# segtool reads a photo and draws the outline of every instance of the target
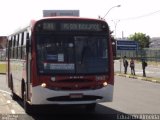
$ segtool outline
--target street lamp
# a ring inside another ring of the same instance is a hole
[[[115,20],[117,21],[111,20],[114,22],[115,30],[115,39],[116,37],[116,30],[118,22],[120,22],[120,20]]]
[[[118,5],[111,7],[108,11],[103,18],[104,19],[109,12],[114,8],[117,7],[121,7],[121,5]]]

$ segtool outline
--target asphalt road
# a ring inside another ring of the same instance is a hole
[[[125,113],[130,113],[134,114],[139,113],[158,113],[156,114],[160,113],[160,84],[156,83],[154,83],[137,79],[134,79],[122,77],[116,76],[115,79],[114,94],[114,98],[113,102],[109,103],[102,104],[112,108]]]
[[[20,100],[16,101],[13,101],[9,93],[10,91],[5,87],[6,85],[5,79],[4,75],[0,75],[0,99],[1,97],[0,103],[0,107],[1,117],[6,117],[6,115],[19,115],[13,117],[19,117],[20,120],[44,120],[48,119],[50,120],[54,118],[54,120],[63,119],[81,119],[92,120],[90,119],[96,120],[117,119],[117,115],[121,115],[122,114],[126,115],[135,114],[160,114],[160,84],[134,79],[117,76],[115,77],[114,96],[113,102],[107,103],[102,103],[97,105],[95,112],[89,113],[82,108],[72,107],[58,107],[52,108],[53,107],[45,108],[41,114],[40,110],[42,109],[38,109],[38,113],[33,114],[29,115],[25,114]],[[44,112],[46,114],[42,114]]]

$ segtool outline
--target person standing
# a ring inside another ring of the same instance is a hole
[[[144,58],[143,60],[142,58],[142,65],[143,73],[143,77],[147,77],[146,76],[145,68],[147,67],[147,63]]]
[[[133,58],[132,57],[130,62],[131,74],[134,75],[135,75],[135,63]]]
[[[124,74],[127,74],[128,62],[126,58],[126,56],[124,56],[123,59],[124,72]]]

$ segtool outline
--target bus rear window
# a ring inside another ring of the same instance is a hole
[[[106,37],[102,36],[92,36],[94,37],[86,36],[52,36],[48,37],[44,35],[37,37],[37,48],[38,56],[37,54],[38,60],[38,68],[40,73],[63,74],[71,73],[72,74],[87,74],[104,73],[108,72],[108,52],[107,41]]]

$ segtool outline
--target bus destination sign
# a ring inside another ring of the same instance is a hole
[[[100,24],[94,23],[96,24],[92,23],[62,23],[61,26],[61,30],[68,31],[73,31],[71,30],[79,31],[83,30],[82,31],[84,30],[85,31],[101,31],[101,27],[102,28]]]
[[[46,22],[45,20],[45,22],[38,24],[36,28],[37,31],[95,31],[100,32],[98,31],[103,31],[108,27],[103,24],[101,23],[93,23],[77,22],[78,23],[74,22],[67,22],[69,23],[65,22],[66,23],[62,22]]]

